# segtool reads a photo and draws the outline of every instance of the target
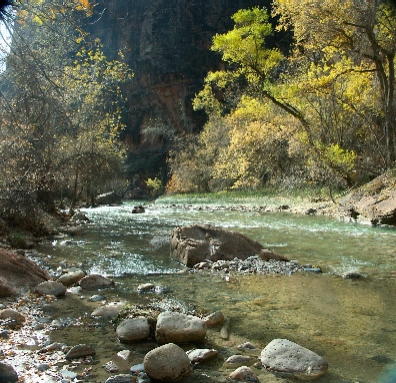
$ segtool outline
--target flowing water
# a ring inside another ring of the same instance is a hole
[[[209,313],[220,309],[230,320],[230,339],[222,340],[216,332],[209,332],[206,347],[218,348],[224,358],[237,352],[236,345],[246,341],[254,343],[260,350],[274,338],[286,338],[312,350],[327,359],[329,366],[328,374],[318,380],[323,383],[332,382],[387,383],[396,382],[394,370],[396,359],[396,230],[391,228],[378,228],[322,217],[295,215],[288,213],[261,213],[257,211],[191,206],[149,205],[144,214],[131,214],[133,202],[115,207],[104,207],[82,210],[93,222],[87,226],[87,233],[80,237],[55,240],[42,246],[41,251],[49,255],[47,261],[54,267],[60,264],[78,265],[90,273],[98,273],[112,277],[116,282],[115,289],[103,293],[109,298],[134,303],[142,300],[135,290],[139,284],[148,282],[171,287],[170,297],[192,305],[198,310]],[[232,274],[226,279],[223,275],[181,274],[183,267],[169,258],[169,239],[173,227],[194,223],[217,225],[241,232],[291,259],[322,268],[324,274],[272,275],[242,275]],[[74,326],[54,333],[52,339],[70,344],[90,341],[102,350],[101,361],[114,360],[118,345],[113,331],[99,326],[88,331]],[[71,299],[57,302],[64,316],[87,317],[97,304],[76,297],[78,304]],[[191,381],[224,381],[229,372],[222,370],[221,365],[203,367],[200,379],[195,373]],[[144,355],[154,344],[130,346],[133,356],[124,366],[141,363]],[[276,378],[267,372],[260,375],[261,382],[282,382],[288,379]],[[343,279],[341,273],[358,272],[366,277],[356,280]],[[95,382],[105,378],[97,372]]]

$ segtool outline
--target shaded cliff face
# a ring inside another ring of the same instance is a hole
[[[115,59],[117,50],[123,50],[126,61],[135,73],[135,77],[127,89],[129,108],[127,119],[127,127],[124,138],[134,153],[140,153],[154,150],[156,154],[161,156],[166,149],[167,134],[171,131],[179,132],[195,132],[204,124],[204,116],[192,110],[191,101],[195,94],[202,88],[203,80],[209,70],[216,70],[221,62],[219,56],[209,50],[215,33],[223,33],[232,28],[233,24],[230,18],[237,10],[254,6],[269,6],[269,0],[113,0],[100,0],[89,28],[93,36],[101,39],[108,54]]]

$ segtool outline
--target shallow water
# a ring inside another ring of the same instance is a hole
[[[104,207],[83,210],[92,221],[87,227],[87,233],[81,237],[55,241],[43,245],[41,251],[52,256],[46,260],[54,267],[60,263],[80,266],[91,273],[101,273],[112,277],[116,282],[116,289],[103,293],[110,299],[124,300],[131,303],[143,300],[136,292],[137,285],[147,282],[169,286],[172,291],[169,296],[193,305],[200,311],[209,313],[220,309],[230,320],[230,338],[226,341],[220,339],[216,331],[209,332],[207,346],[219,348],[222,358],[237,353],[235,346],[249,340],[261,349],[274,338],[286,338],[314,351],[328,360],[330,370],[319,382],[335,382],[386,383],[395,382],[396,378],[391,376],[396,358],[396,255],[394,248],[396,241],[396,230],[389,228],[376,228],[322,217],[293,215],[286,213],[261,213],[254,211],[226,210],[218,207],[200,208],[196,206],[149,206],[144,214],[131,214],[133,202],[117,207]],[[241,232],[291,259],[296,259],[301,263],[321,267],[324,273],[286,276],[244,276],[231,274],[228,281],[221,275],[176,274],[184,267],[169,259],[169,239],[172,228],[193,223],[214,224]],[[120,347],[111,328],[104,324],[87,332],[84,328],[70,327],[52,334],[53,340],[74,344],[91,341],[101,350],[101,361],[110,361]],[[76,296],[56,303],[72,317],[87,317],[96,305]],[[219,364],[202,367],[202,375],[194,374],[192,381],[201,381],[206,374],[216,381],[222,381],[228,375]],[[127,369],[134,363],[140,363],[144,355],[153,344],[133,346],[134,353],[131,360],[117,362]],[[350,270],[364,274],[366,278],[355,281],[344,279],[339,275]],[[288,381],[262,372],[261,381],[271,382]],[[97,372],[97,382],[103,377],[103,372]]]

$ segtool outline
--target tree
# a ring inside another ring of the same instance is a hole
[[[340,1],[327,0],[321,1],[311,1],[305,0],[294,2],[283,0],[275,0],[274,5],[274,14],[280,18],[280,28],[291,28],[294,33],[296,44],[296,51],[315,62],[327,62],[327,73],[334,76],[352,72],[358,74],[361,79],[369,78],[377,100],[376,110],[371,113],[370,118],[371,124],[377,128],[376,136],[379,141],[385,141],[385,168],[393,167],[396,155],[395,82],[396,22],[396,10],[391,2],[376,1],[360,1],[356,0]]]
[[[1,122],[0,139],[3,150],[0,157],[1,162],[8,165],[2,169],[2,190],[8,191],[9,198],[1,204],[5,212],[19,194],[25,196],[14,201],[18,207],[21,200],[29,200],[30,206],[41,206],[48,210],[54,209],[54,198],[64,196],[71,197],[71,209],[84,191],[89,195],[101,189],[99,185],[112,180],[121,173],[123,152],[118,136],[123,126],[121,114],[124,101],[120,85],[133,77],[130,69],[119,60],[107,61],[99,41],[91,41],[82,30],[84,19],[90,12],[90,2],[80,0],[63,4],[57,2],[38,0],[22,4],[18,7],[10,53],[7,59],[7,70],[0,74],[1,97],[0,102],[0,116]],[[29,216],[29,206],[24,216]]]

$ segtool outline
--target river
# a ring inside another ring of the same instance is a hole
[[[59,265],[78,265],[89,273],[98,273],[109,276],[116,281],[116,288],[105,295],[132,303],[142,300],[136,292],[137,285],[147,282],[171,287],[171,292],[168,296],[192,305],[200,311],[210,313],[219,309],[229,318],[231,335],[229,340],[209,339],[210,344],[221,348],[224,356],[236,353],[235,345],[249,340],[261,349],[274,338],[286,338],[312,350],[327,359],[329,366],[328,373],[318,381],[325,383],[331,382],[388,383],[396,381],[393,368],[396,361],[396,230],[392,228],[376,228],[326,217],[308,216],[285,213],[265,213],[252,209],[235,209],[216,206],[202,207],[196,206],[148,205],[144,214],[131,214],[134,202],[127,202],[120,206],[82,209],[91,221],[85,234],[80,237],[53,240],[42,245],[40,251],[49,255],[47,261],[55,268]],[[220,275],[179,274],[183,267],[169,258],[169,238],[173,227],[194,223],[212,224],[238,231],[258,241],[263,245],[303,264],[322,267],[323,274],[279,275],[243,275],[231,274],[227,279]],[[87,334],[73,328],[53,333],[53,340],[66,340],[76,343],[79,339],[87,339]],[[116,343],[115,335],[107,336],[97,344],[107,350],[103,360],[110,360]],[[340,277],[343,272],[357,272],[365,276],[357,281]],[[69,305],[65,308],[69,315],[82,316],[81,309]],[[266,382],[287,381],[269,375],[264,377]],[[224,377],[226,373],[218,368],[211,378],[218,382],[216,375]],[[134,362],[141,362],[145,345],[137,353]],[[92,342],[98,335],[93,331]]]

